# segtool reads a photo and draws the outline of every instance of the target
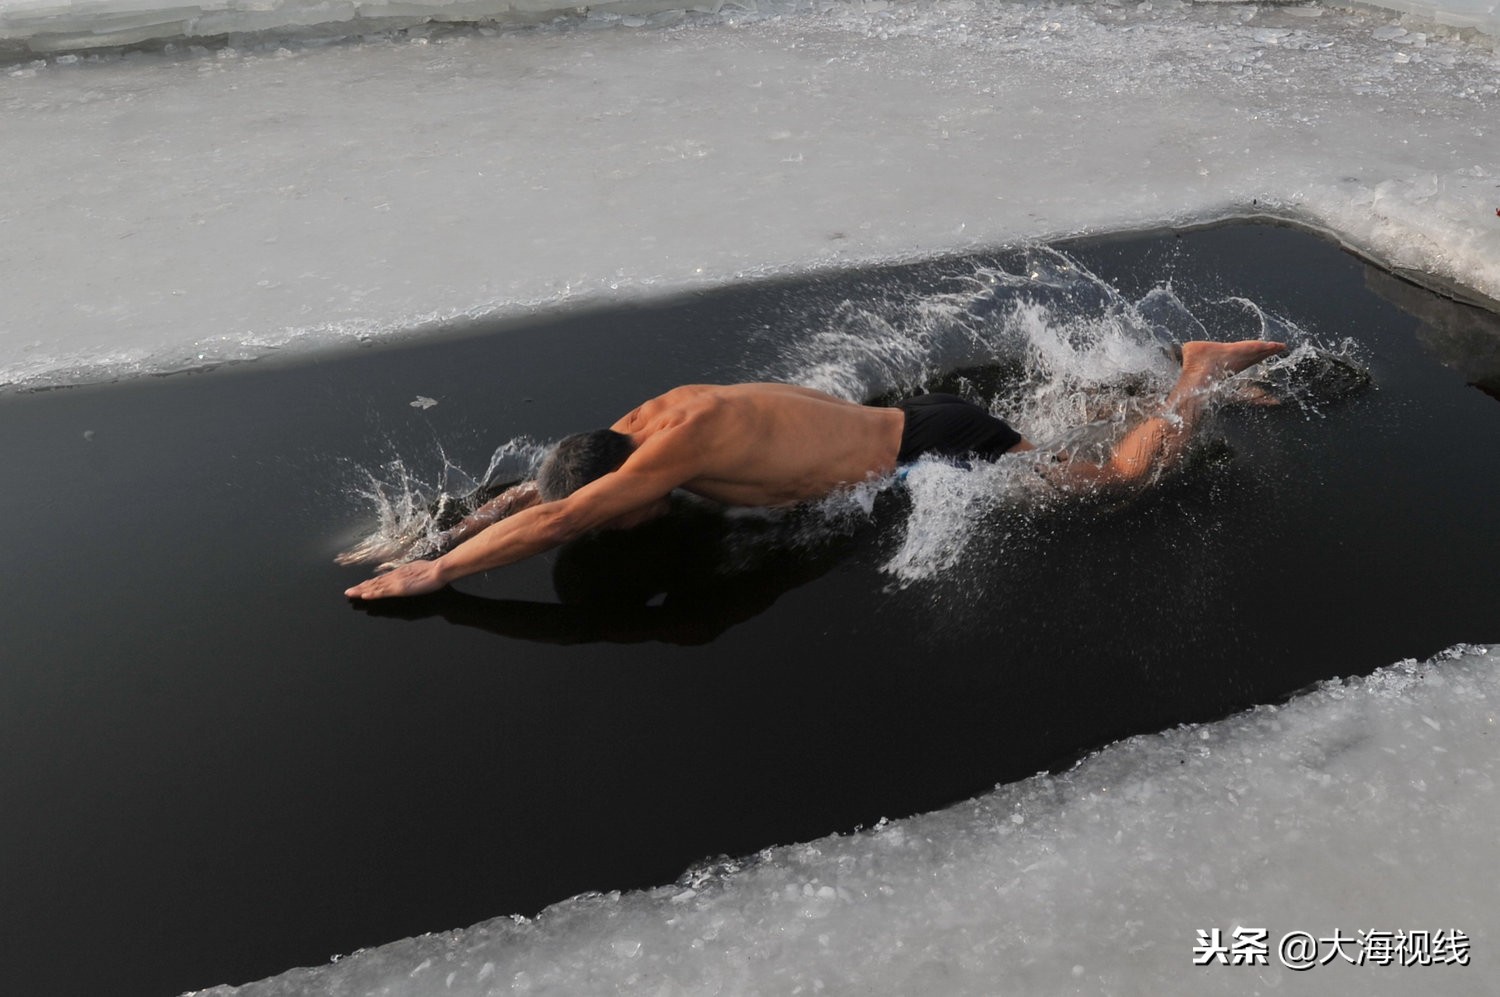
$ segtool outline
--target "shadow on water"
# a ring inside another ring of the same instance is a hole
[[[371,944],[540,908],[577,893],[667,883],[705,856],[741,854],[942,806],[1124,737],[1278,700],[1320,678],[1362,672],[1463,641],[1494,641],[1500,523],[1490,508],[1500,480],[1500,408],[1468,382],[1494,395],[1500,350],[1494,317],[1385,278],[1327,243],[1288,228],[1235,227],[1070,245],[1066,256],[1004,254],[726,289],[651,306],[563,316],[425,343],[384,346],[299,363],[0,399],[0,457],[14,486],[0,491],[7,666],[0,670],[0,913],[15,956],[0,964],[0,992],[158,994],[257,978]],[[1212,338],[1239,338],[1286,318],[1320,344],[1353,338],[1374,383],[1327,403],[1224,411],[1185,473],[1132,502],[1000,501],[1030,470],[922,467],[866,510],[811,509],[784,516],[729,516],[692,504],[638,532],[595,537],[421,601],[352,610],[340,592],[362,574],[330,560],[369,519],[365,471],[399,458],[416,479],[476,481],[497,445],[517,436],[541,441],[605,423],[675,383],[805,375],[878,391],[947,387],[997,402],[1030,433],[1047,413],[1012,389],[1028,355],[1074,358],[1062,370],[1086,386],[1098,356],[1071,352],[1108,322],[1060,309],[980,315],[947,304],[1020,258],[1093,271],[1097,312],[1142,316],[1159,341],[1103,359],[1128,363],[1145,399],[1170,369],[1169,342],[1202,327]]]
[[[660,642],[681,645],[706,645],[731,628],[769,610],[781,596],[824,575],[847,553],[847,544],[822,539],[813,547],[790,549],[771,546],[778,535],[786,536],[775,520],[733,520],[694,502],[677,500],[670,516],[630,530],[597,533],[564,546],[555,555],[552,580],[558,602],[487,598],[448,589],[417,599],[353,603],[354,608],[375,617],[411,620],[437,619],[509,638],[555,644]]]

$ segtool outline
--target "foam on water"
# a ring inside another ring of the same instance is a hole
[[[903,582],[930,577],[958,563],[972,534],[993,527],[990,514],[1001,508],[1039,509],[1059,501],[1059,491],[1037,472],[1060,454],[1100,462],[1130,425],[1157,411],[1180,371],[1171,349],[1192,338],[1257,338],[1288,342],[1291,351],[1242,376],[1272,387],[1281,402],[1313,415],[1319,406],[1365,382],[1359,345],[1351,341],[1321,342],[1314,334],[1242,297],[1207,303],[1201,318],[1165,283],[1133,302],[1062,252],[1040,247],[1026,252],[1014,272],[985,266],[964,277],[962,290],[899,300],[842,303],[827,317],[807,316],[812,336],[787,348],[785,364],[766,373],[856,400],[955,388],[1017,427],[1039,449],[971,465],[924,457],[904,474],[902,484],[911,502],[903,544],[884,567]],[[1352,375],[1336,385],[1313,375],[1334,365]],[[1221,387],[1220,398],[1233,393],[1233,383]]]
[[[1114,744],[1063,773],[1037,776],[941,811],[691,869],[675,884],[637,893],[578,896],[531,918],[507,917],[364,950],[321,968],[295,970],[259,983],[201,991],[204,996],[599,994],[970,994],[1025,993],[1381,995],[1410,993],[1415,975],[1438,993],[1484,993],[1493,940],[1500,937],[1500,911],[1471,877],[1495,864],[1500,777],[1496,719],[1500,706],[1500,648],[1461,647],[1428,662],[1404,661],[1363,678],[1327,682],[1281,706],[1262,706],[1216,723],[1187,726]],[[1473,942],[1472,966],[1352,966],[1340,958],[1302,973],[1283,968],[1274,952],[1277,939],[1297,929],[1322,938],[1374,930],[1409,931],[1464,931]],[[1239,927],[1267,929],[1272,947],[1267,966],[1192,966],[1198,930],[1220,929],[1226,939]]]
[[[990,407],[1039,445],[1037,450],[970,465],[929,457],[922,458],[905,474],[903,482],[910,504],[901,545],[882,567],[904,583],[932,577],[960,563],[969,542],[985,530],[996,528],[994,514],[1002,510],[1036,513],[1079,500],[1078,487],[1059,488],[1045,473],[1057,455],[1102,463],[1128,427],[1158,410],[1177,372],[1160,351],[1125,332],[1111,319],[1094,326],[1092,341],[1074,343],[1064,356],[1048,355],[1048,347],[1057,347],[1056,328],[1042,321],[1033,326],[1040,342],[1019,383],[991,402]],[[1364,386],[1366,378],[1355,343],[1344,342],[1332,352],[1289,323],[1280,323],[1281,338],[1293,345],[1288,354],[1248,373],[1262,383],[1280,383],[1283,403],[1313,414],[1326,399],[1309,388],[1319,380],[1295,372],[1324,369],[1332,362],[1354,376],[1337,384],[1337,393]],[[1199,428],[1195,447],[1214,436],[1211,418]],[[1193,473],[1191,460],[1167,473]],[[1221,399],[1235,387],[1233,381],[1220,392]],[[1029,308],[1016,309],[1032,322]],[[1118,366],[1110,355],[1125,359]]]
[[[11,66],[0,80],[0,167],[13,193],[0,207],[0,384],[43,386],[195,367],[573,303],[646,296],[733,280],[1095,232],[1263,213],[1320,227],[1380,260],[1500,298],[1500,222],[1493,132],[1500,70],[1492,40],[1375,12],[1231,5],[975,3],[970,0],[916,0],[898,5],[833,3],[773,17],[734,10],[662,30],[401,34],[325,48],[249,44],[212,51],[55,59]]]

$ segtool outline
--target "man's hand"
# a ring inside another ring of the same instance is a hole
[[[368,600],[384,598],[422,595],[437,591],[446,585],[435,561],[417,561],[403,565],[377,577],[369,579],[346,590],[344,594],[349,597]]]

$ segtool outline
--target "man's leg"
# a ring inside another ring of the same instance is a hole
[[[1143,483],[1151,474],[1171,466],[1182,456],[1205,410],[1210,390],[1222,381],[1286,349],[1284,343],[1248,340],[1232,343],[1193,341],[1182,347],[1182,372],[1159,412],[1128,432],[1119,442],[1108,460],[1101,465],[1071,460],[1057,477],[1063,484],[1132,485]]]

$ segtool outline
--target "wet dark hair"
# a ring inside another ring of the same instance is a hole
[[[596,479],[619,468],[634,450],[630,437],[607,429],[602,429],[567,436],[555,446],[542,463],[536,481],[542,501],[555,501],[566,497]]]

